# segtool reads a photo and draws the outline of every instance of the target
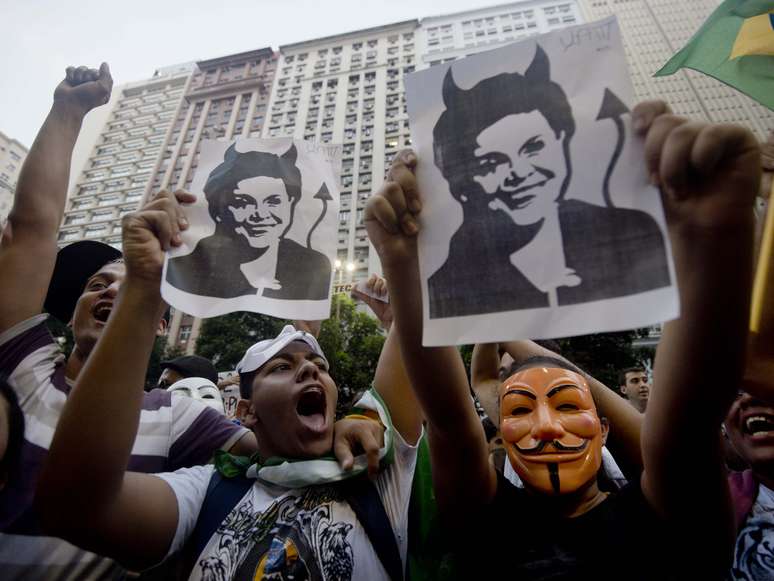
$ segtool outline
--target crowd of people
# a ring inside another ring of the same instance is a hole
[[[371,387],[344,417],[335,417],[338,389],[316,337],[320,322],[296,321],[275,337],[260,337],[238,364],[239,397],[235,421],[225,416],[215,367],[205,359],[186,355],[163,363],[157,390],[143,391],[153,340],[165,332],[169,310],[159,293],[165,252],[180,245],[192,193],[160,191],[122,221],[122,252],[92,240],[57,249],[57,234],[65,206],[71,155],[85,114],[109,100],[113,81],[106,66],[70,68],[55,92],[53,105],[26,159],[0,246],[0,526],[0,576],[4,579],[451,579],[774,579],[774,381],[770,349],[748,337],[756,221],[753,210],[761,176],[760,145],[746,128],[686,120],[671,113],[665,102],[643,102],[633,110],[633,127],[643,141],[648,175],[661,189],[682,306],[679,318],[664,325],[651,379],[643,367],[622,369],[618,386],[606,386],[562,356],[555,343],[520,340],[475,345],[469,376],[457,348],[422,346],[422,299],[417,250],[424,201],[414,175],[421,161],[411,149],[397,154],[381,187],[368,199],[364,221],[385,273],[356,294],[380,320],[387,334]],[[75,340],[67,358],[45,324],[50,315],[70,325]]]

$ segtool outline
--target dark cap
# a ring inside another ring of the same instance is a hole
[[[71,320],[76,304],[82,293],[88,279],[107,263],[122,257],[122,253],[111,246],[98,241],[86,240],[73,243],[59,250],[44,305],[45,310],[66,324]]]
[[[168,361],[161,362],[160,366],[162,370],[167,368],[171,368],[185,377],[201,377],[209,380],[217,385],[218,379],[218,375],[216,370],[211,361],[203,357],[194,355],[187,355],[178,357]]]

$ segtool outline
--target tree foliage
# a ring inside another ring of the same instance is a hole
[[[331,365],[330,371],[339,388],[339,411],[346,410],[361,393],[370,387],[385,339],[376,320],[365,313],[357,311],[355,302],[346,295],[336,294],[332,301],[332,317],[323,322],[320,333],[319,342]]]
[[[258,341],[276,336],[288,322],[283,320],[260,314],[248,312],[237,312],[204,320],[201,327],[201,331],[196,343],[195,353],[211,360],[218,371],[230,371],[235,369],[236,365],[250,346]]]
[[[561,349],[562,355],[612,389],[617,390],[618,386],[618,374],[621,369],[642,364],[642,360],[650,353],[636,350],[632,347],[633,340],[643,335],[644,331],[631,330],[622,332],[594,334],[567,338],[557,340]]]

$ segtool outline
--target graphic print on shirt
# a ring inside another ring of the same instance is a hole
[[[343,500],[332,487],[314,487],[305,491],[299,496],[286,496],[274,502],[262,513],[254,513],[252,500],[248,500],[232,511],[216,533],[218,540],[210,555],[199,561],[203,579],[207,581],[243,580],[346,581],[352,578],[354,557],[349,535],[353,527],[352,523],[332,521],[332,504]]]
[[[743,528],[738,534],[736,542],[734,561],[731,573],[731,578],[740,581],[774,581],[774,521],[756,516],[748,519]]]

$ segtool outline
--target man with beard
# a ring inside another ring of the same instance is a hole
[[[572,304],[628,295],[668,286],[669,278],[664,241],[658,225],[647,213],[630,209],[598,206],[570,197],[572,172],[570,143],[576,128],[570,104],[562,88],[550,78],[549,59],[539,45],[533,60],[525,73],[502,74],[483,80],[467,91],[456,86],[450,67],[442,83],[445,108],[433,131],[435,162],[463,210],[463,223],[451,238],[447,260],[429,279],[429,305],[430,319]],[[610,272],[627,273],[611,277]]]
[[[393,164],[384,185],[367,204],[365,222],[384,269],[407,373],[426,417],[437,501],[469,578],[598,579],[717,578],[727,571],[733,548],[732,516],[718,430],[742,378],[752,282],[753,202],[760,176],[759,145],[750,131],[736,126],[693,123],[670,114],[664,102],[641,103],[632,114],[644,140],[646,170],[662,185],[682,305],[680,318],[666,323],[655,361],[656,382],[640,434],[643,472],[620,491],[604,493],[598,485],[603,432],[600,414],[609,417],[613,434],[618,427],[602,401],[594,402],[586,377],[570,365],[554,358],[541,357],[525,361],[499,390],[500,427],[509,461],[526,487],[520,490],[498,475],[491,464],[481,424],[469,398],[469,383],[457,348],[422,346],[422,296],[416,245],[422,201],[413,171],[418,161],[412,152],[404,152]],[[490,286],[513,292],[496,274],[484,281]],[[481,530],[497,532],[482,536],[474,534]]]

